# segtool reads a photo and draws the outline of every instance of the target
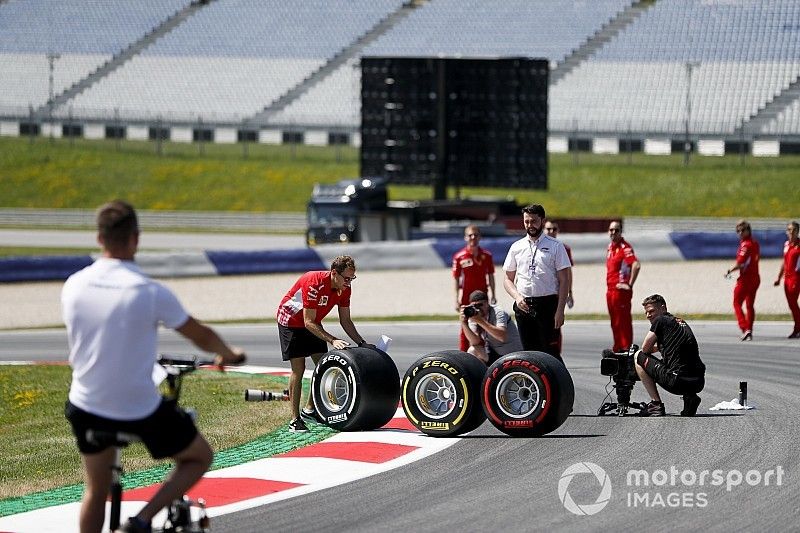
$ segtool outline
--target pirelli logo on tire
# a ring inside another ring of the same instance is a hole
[[[424,421],[420,421],[420,426],[426,430],[439,431],[449,431],[451,427],[449,423],[443,422]]]

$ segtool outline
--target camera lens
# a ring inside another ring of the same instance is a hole
[[[476,315],[479,311],[473,306],[469,306],[465,307],[463,312],[465,317],[469,318]]]

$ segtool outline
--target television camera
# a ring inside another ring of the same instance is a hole
[[[631,408],[636,409],[640,412],[647,408],[644,402],[630,402],[631,394],[636,381],[640,381],[635,369],[635,354],[639,351],[639,346],[634,344],[628,350],[621,352],[615,352],[609,349],[603,350],[600,367],[601,374],[610,377],[609,383],[613,380],[617,398],[617,402],[604,402],[598,410],[598,416],[602,416],[615,411],[617,416],[625,416]],[[606,399],[610,396],[611,392],[607,391]]]

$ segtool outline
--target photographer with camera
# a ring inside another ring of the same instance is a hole
[[[697,341],[689,325],[683,320],[668,313],[665,299],[661,295],[655,294],[644,299],[642,303],[647,318],[652,325],[644,340],[641,349],[636,354],[636,371],[652,400],[642,412],[642,416],[665,416],[665,407],[661,400],[656,383],[672,394],[682,395],[684,404],[681,416],[694,416],[701,401],[697,394],[704,389],[705,366],[700,359]],[[659,351],[664,359],[657,358],[651,353]]]
[[[461,306],[461,329],[470,344],[467,352],[475,356],[487,365],[492,363],[502,356],[523,349],[518,330],[508,314],[499,305],[490,305],[488,296],[484,291],[476,290],[470,294],[469,305]]]

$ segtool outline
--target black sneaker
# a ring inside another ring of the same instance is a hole
[[[151,533],[152,529],[150,524],[136,517],[131,517],[123,524],[119,528],[115,530],[115,533]]]
[[[645,409],[641,411],[641,416],[649,417],[666,416],[665,407],[663,402],[652,401],[645,405]]]
[[[321,418],[315,409],[307,410],[307,408],[303,407],[300,412],[301,417],[319,423],[323,423]]]
[[[752,341],[753,337],[752,336],[752,332],[749,330],[748,330],[744,332],[740,339],[742,341]]]
[[[683,396],[684,407],[680,414],[683,416],[690,417],[695,416],[699,405],[701,402],[701,398],[696,394],[692,394],[688,395]]]
[[[301,417],[299,417],[294,419],[288,424],[288,428],[290,432],[308,432],[308,428],[303,421]]]

